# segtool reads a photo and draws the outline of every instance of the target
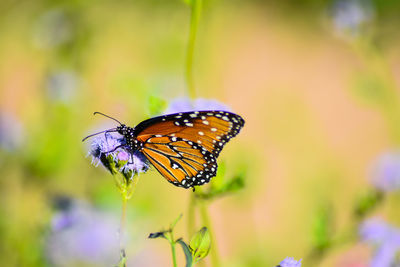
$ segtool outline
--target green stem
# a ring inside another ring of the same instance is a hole
[[[176,267],[177,267],[176,257],[175,248],[175,244],[173,244],[175,243],[171,244],[171,248],[173,261],[173,266]]]
[[[122,193],[122,209],[120,225],[119,237],[120,253],[120,259],[119,266],[121,267],[125,267],[126,265],[126,261],[125,242],[125,235],[126,215],[126,210],[127,202],[128,198],[127,198],[126,194]]]
[[[205,225],[208,229],[210,234],[211,240],[211,252],[210,250],[211,260],[212,266],[216,267],[220,266],[220,258],[218,252],[217,246],[216,245],[214,232],[212,228],[207,208],[205,201],[201,201],[200,206],[200,212],[202,217],[203,225]]]
[[[193,193],[190,194],[190,199],[188,209],[187,224],[187,228],[188,236],[192,236],[194,234],[195,230],[195,211],[196,201],[195,194]]]
[[[196,37],[199,22],[201,13],[202,5],[202,0],[191,0],[191,15],[190,22],[189,37],[187,49],[186,62],[186,79],[187,87],[189,94],[190,98],[195,98],[196,93],[194,84],[193,73],[193,69],[194,53]]]
[[[171,249],[173,264],[174,267],[177,267],[176,255],[175,248],[176,243],[173,236],[172,230],[171,229],[170,235],[171,239],[170,243],[171,245]]]
[[[381,111],[389,126],[391,136],[395,144],[400,144],[400,120],[399,95],[397,89],[396,82],[392,74],[390,67],[381,51],[373,45],[373,42],[367,38],[356,39],[352,44],[354,50],[365,63],[370,76],[372,74],[381,79],[383,86],[380,88],[382,96],[377,102]]]

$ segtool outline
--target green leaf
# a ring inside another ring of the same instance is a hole
[[[335,221],[333,220],[334,214],[333,208],[328,204],[325,205],[318,210],[314,216],[312,227],[312,241],[315,252],[319,254],[323,253],[331,246],[334,232],[333,226]]]
[[[172,224],[171,222],[170,229],[172,231],[180,219],[182,218],[183,214],[180,214],[175,220]]]
[[[196,193],[196,197],[200,199],[207,200],[213,199],[214,198],[223,196],[229,194],[234,193],[244,188],[245,184],[245,180],[246,172],[242,170],[231,179],[226,181],[226,182],[217,186],[213,186],[206,192],[200,192]]]
[[[363,218],[369,213],[379,204],[382,202],[384,196],[383,192],[382,192],[378,190],[374,190],[367,192],[360,196],[357,201],[356,204],[354,212],[356,217],[360,218]]]
[[[210,250],[211,244],[211,240],[209,231],[207,227],[204,227],[194,234],[190,242],[189,247],[191,251],[194,261],[194,262],[198,262],[199,261],[207,256]]]
[[[193,0],[182,0],[184,3],[190,6],[194,5],[193,4]]]
[[[182,247],[183,251],[185,255],[186,261],[186,267],[191,267],[193,264],[193,259],[192,254],[189,247],[187,245],[182,239],[178,239],[176,242],[180,244]]]
[[[166,238],[165,233],[169,232],[167,231],[159,231],[161,232],[151,233],[149,234],[148,238],[153,239],[162,237],[160,238]]]
[[[237,176],[232,179],[228,181],[224,187],[224,191],[228,193],[232,193],[237,191],[245,187],[244,178],[244,174],[238,174]]]
[[[148,107],[150,115],[151,116],[155,116],[161,114],[164,109],[165,111],[166,105],[167,107],[167,102],[163,99],[159,97],[152,95],[148,97]]]
[[[219,163],[217,175],[211,181],[211,190],[214,191],[219,191],[224,185],[225,178],[226,174],[226,165],[225,161],[222,161]]]
[[[389,87],[385,80],[378,76],[377,74],[368,72],[364,72],[357,75],[351,88],[352,92],[358,99],[362,101],[366,104],[375,105],[386,105],[392,101],[394,96],[393,90]]]

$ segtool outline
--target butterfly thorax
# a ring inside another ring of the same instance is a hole
[[[126,144],[126,145],[130,150],[135,151],[139,150],[143,147],[143,143],[137,140],[134,128],[121,124],[121,125],[117,127],[117,132],[123,136],[125,136],[124,137]]]

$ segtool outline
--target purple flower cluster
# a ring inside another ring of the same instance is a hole
[[[131,151],[127,150],[124,146],[125,142],[124,138],[115,135],[110,133],[105,133],[97,136],[92,139],[91,148],[89,153],[92,157],[92,163],[96,166],[98,166],[100,162],[105,167],[113,174],[115,174],[119,172],[125,175],[125,176],[129,174],[132,176],[141,172],[145,172],[149,169],[149,165],[147,160],[143,154],[137,151]]]
[[[372,184],[379,190],[387,192],[391,191],[400,190],[400,152],[389,152],[380,156],[375,164],[374,163],[372,174]]]
[[[22,123],[14,116],[10,113],[4,112],[0,112],[0,150],[4,150],[7,151],[12,152],[22,147],[24,139],[24,131]]]
[[[74,71],[70,70],[59,70],[50,73],[47,78],[46,83],[47,92],[50,99],[54,101],[59,101],[63,103],[70,103],[75,95],[78,88],[81,82],[79,77]]]
[[[301,267],[301,259],[298,261],[294,260],[294,258],[292,257],[288,257],[286,258],[282,261],[280,263],[277,267]]]
[[[210,99],[198,98],[194,100],[192,100],[188,98],[178,98],[170,102],[169,106],[167,108],[164,112],[164,114],[169,114],[181,112],[195,111],[206,110],[217,110],[230,111],[229,107],[223,104],[216,100]]]
[[[332,10],[333,22],[335,29],[339,35],[353,37],[360,35],[362,31],[362,27],[373,19],[373,11],[372,6],[369,0],[339,0],[334,3]]]
[[[53,266],[110,266],[117,261],[119,248],[118,236],[115,229],[118,229],[119,222],[117,218],[107,213],[99,211],[87,204],[76,200],[71,200],[68,206],[56,212],[53,217],[51,223],[51,231],[46,239],[46,256],[49,262]]]
[[[364,241],[377,247],[375,253],[370,265],[372,267],[380,267],[393,266],[396,257],[396,253],[400,251],[400,229],[393,226],[378,218],[374,218],[366,221],[361,225],[360,230],[360,235],[363,241]]]

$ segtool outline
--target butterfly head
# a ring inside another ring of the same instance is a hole
[[[120,134],[124,136],[126,136],[128,133],[128,127],[124,124],[119,125],[121,126],[116,127],[116,131]]]
[[[122,135],[126,138],[129,137],[133,137],[134,135],[134,129],[131,127],[124,125],[126,124],[121,124],[120,126],[116,127],[116,132],[117,132]]]

